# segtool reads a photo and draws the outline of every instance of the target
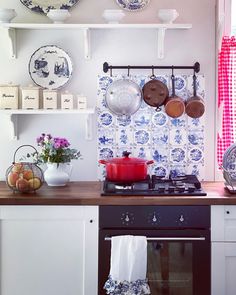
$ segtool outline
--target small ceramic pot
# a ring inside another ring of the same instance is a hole
[[[162,23],[171,24],[179,15],[179,13],[174,9],[159,9],[158,14],[158,16]]]
[[[7,23],[9,22],[17,15],[14,9],[8,9],[0,8],[0,23]]]
[[[109,9],[105,10],[104,11],[102,17],[103,15],[103,18],[108,22],[106,23],[115,24],[119,23],[119,22],[125,15],[122,10],[117,9],[111,10],[107,10]]]
[[[64,23],[64,21],[70,17],[70,14],[68,10],[66,9],[50,9],[50,10],[47,14],[48,17],[56,24]]]

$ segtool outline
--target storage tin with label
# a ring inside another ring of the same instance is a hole
[[[87,107],[87,99],[84,95],[80,94],[78,95],[77,96],[77,108],[80,109],[86,109]]]
[[[73,95],[71,94],[67,91],[66,92],[61,94],[61,109],[73,109]]]
[[[27,87],[23,87],[21,88],[22,94],[22,109],[39,109],[39,89],[41,88],[34,86],[31,85]]]
[[[19,102],[18,97],[18,85],[15,85],[10,84],[6,85],[0,85],[0,109],[18,109]]]
[[[46,109],[57,109],[57,91],[55,90],[43,90],[43,108]]]

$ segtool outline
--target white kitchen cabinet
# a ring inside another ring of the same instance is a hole
[[[93,295],[97,294],[97,270],[98,228],[98,208],[94,206],[0,206],[1,232],[1,295]]]
[[[235,295],[236,285],[235,275],[236,273],[236,206],[211,206],[211,230],[212,252],[212,295]]]

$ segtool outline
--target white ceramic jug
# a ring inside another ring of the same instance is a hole
[[[44,178],[48,186],[64,186],[69,182],[71,173],[72,171],[72,167],[71,163],[47,163],[47,168],[44,173]]]

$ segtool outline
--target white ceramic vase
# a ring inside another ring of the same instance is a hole
[[[72,167],[71,163],[58,163],[60,164],[54,163],[47,163],[47,168],[44,173],[44,179],[46,182],[48,186],[64,186],[69,182],[72,169]]]

